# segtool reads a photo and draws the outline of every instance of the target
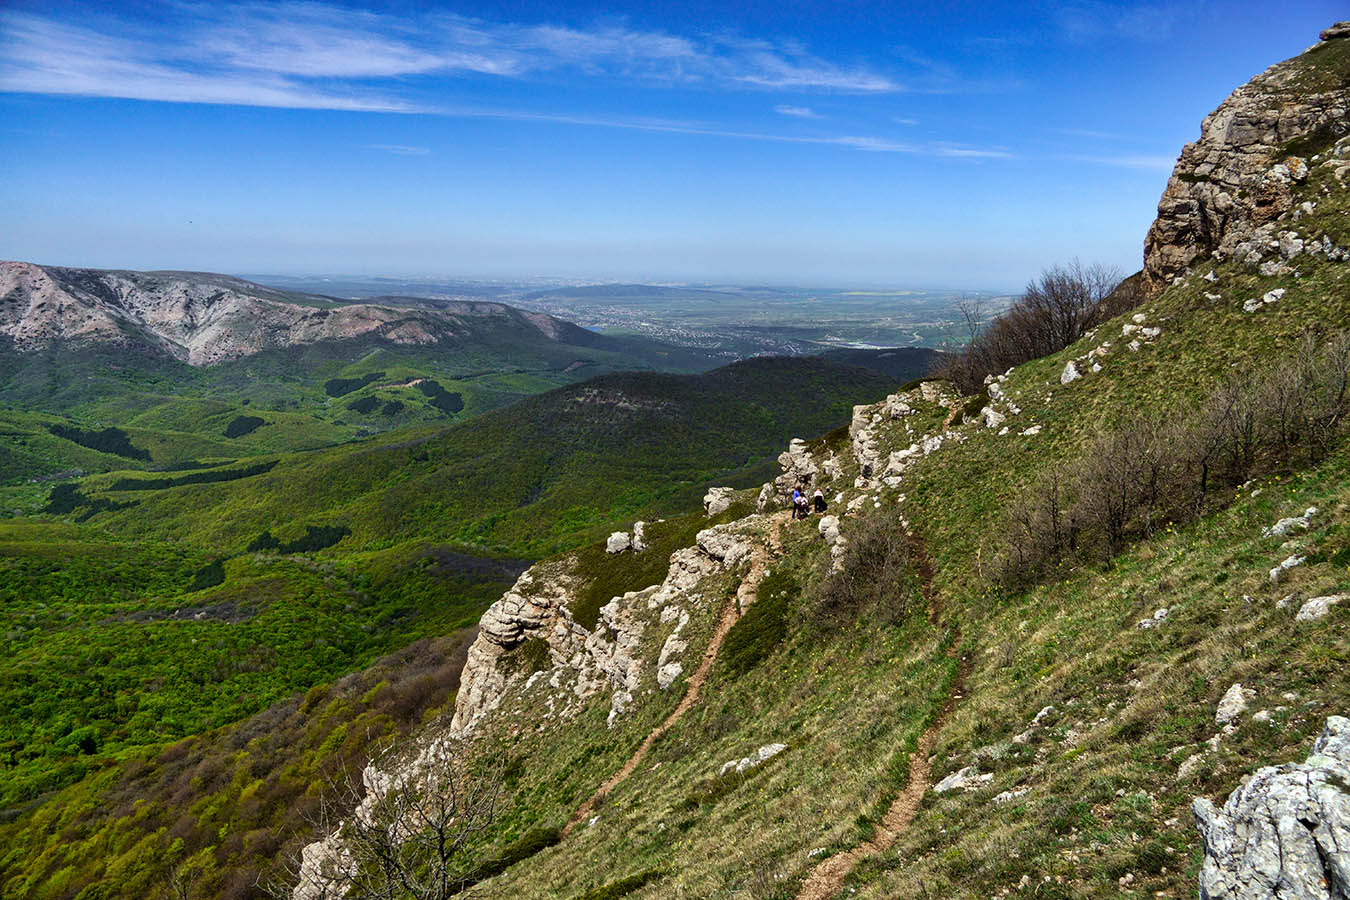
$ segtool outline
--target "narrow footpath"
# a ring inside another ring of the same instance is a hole
[[[848,851],[830,856],[814,868],[797,895],[797,900],[831,900],[839,895],[849,872],[862,860],[888,851],[911,824],[917,813],[924,795],[931,787],[931,756],[939,735],[955,706],[963,698],[970,665],[969,657],[962,657],[942,707],[937,716],[921,735],[910,757],[909,776],[904,788],[892,803],[870,840]],[[922,579],[921,589],[927,605],[930,622],[937,626],[941,612],[941,604],[933,583],[933,569],[922,538],[912,534],[909,538],[915,565]],[[956,657],[960,652],[960,632],[953,635],[948,657]]]
[[[683,698],[659,725],[651,731],[626,763],[597,789],[572,815],[563,830],[563,837],[568,836],[579,823],[589,820],[598,804],[616,787],[636,771],[656,741],[670,729],[696,703],[728,632],[740,618],[742,611],[753,603],[770,561],[771,555],[781,550],[780,530],[784,514],[775,514],[770,520],[770,529],[765,541],[752,552],[750,570],[738,587],[735,599],[726,603],[697,669],[690,678]]]

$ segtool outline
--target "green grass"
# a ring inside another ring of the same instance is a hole
[[[0,809],[27,801],[76,779],[133,748],[163,743],[238,721],[292,694],[364,665],[377,656],[419,637],[469,625],[508,582],[504,576],[444,573],[419,565],[415,555],[374,578],[358,558],[319,568],[302,558],[255,555],[224,561],[165,542],[120,543],[88,530],[32,525],[0,525],[0,602],[6,634],[0,672]]]
[[[540,556],[598,539],[620,522],[657,517],[675,501],[775,454],[792,435],[819,433],[847,419],[853,403],[879,399],[893,385],[885,376],[812,359],[758,359],[694,377],[632,373],[612,375],[528,399],[439,432],[406,432],[351,446],[281,457],[271,472],[229,483],[192,485],[159,492],[123,492],[113,472],[85,480],[86,496],[139,503],[133,515],[101,514],[93,520],[121,534],[157,538],[176,535],[218,553],[234,553],[278,523],[322,522],[350,527],[354,545],[374,548],[415,537],[442,539],[499,553]]]

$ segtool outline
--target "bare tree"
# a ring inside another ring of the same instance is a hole
[[[477,862],[472,851],[477,838],[493,826],[503,794],[501,762],[487,758],[469,759],[461,743],[440,740],[411,760],[399,761],[392,752],[380,753],[359,779],[348,770],[329,784],[314,825],[323,837],[321,847],[291,862],[289,884],[284,896],[323,900],[444,900],[463,891]]]
[[[944,359],[936,374],[953,381],[962,392],[972,395],[980,390],[986,376],[1066,348],[1090,329],[1138,304],[1139,296],[1132,280],[1122,281],[1117,270],[1101,265],[1084,265],[1076,261],[1047,269],[1029,284],[1019,299],[986,325],[982,320],[982,308],[958,302],[970,339],[961,350]]]

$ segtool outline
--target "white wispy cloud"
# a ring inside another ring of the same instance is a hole
[[[374,144],[367,145],[366,149],[381,151],[402,156],[423,156],[428,155],[432,152],[429,147],[404,145]]]
[[[525,79],[554,73],[633,82],[689,85],[707,89],[877,94],[911,89],[889,75],[858,64],[839,64],[820,57],[799,43],[720,34],[684,36],[607,22],[588,27],[494,23],[439,12],[400,17],[299,2],[221,6],[183,2],[157,8],[162,18],[148,23],[93,12],[78,22],[0,7],[0,91],[176,102],[422,114],[537,121],[786,143],[837,146],[872,152],[996,158],[1010,155],[1003,150],[905,142],[878,135],[794,135],[676,120],[613,118],[444,105],[445,78]],[[785,102],[774,107],[779,114],[802,119],[824,119],[811,106]],[[430,148],[371,144],[369,149],[404,155],[426,155]]]
[[[313,3],[288,2],[272,4],[165,6],[155,27],[95,12],[79,24],[38,13],[0,10],[0,90],[192,102],[345,109],[411,109],[407,88],[418,75],[519,77],[572,70],[594,78],[699,84],[724,88],[871,93],[901,90],[901,86],[886,75],[861,66],[833,64],[798,45],[727,36],[683,36],[607,23],[588,28],[487,22],[434,12],[404,17],[327,7]]]
[[[1137,154],[1111,155],[1082,155],[1072,154],[1059,157],[1070,161],[1117,167],[1161,171],[1170,171],[1176,166],[1177,156]]]
[[[1183,16],[1193,16],[1196,10],[1196,3],[1184,4],[1171,2],[1122,5],[1094,0],[1063,5],[1054,12],[1054,20],[1062,35],[1071,42],[1082,44],[1108,40],[1158,41],[1168,38]]]

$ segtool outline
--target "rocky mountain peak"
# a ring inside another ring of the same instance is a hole
[[[190,272],[143,272],[52,267],[17,261],[0,261],[0,336],[9,337],[20,351],[38,350],[55,343],[108,343],[147,349],[199,367],[288,346],[370,337],[401,345],[430,345],[465,337],[486,319],[510,320],[551,340],[562,340],[581,330],[544,314],[524,312],[500,303],[459,302],[432,309],[364,302],[346,302],[333,298],[280,291],[225,275]]]
[[[1343,138],[1350,134],[1350,29],[1350,22],[1340,22],[1321,32],[1321,41],[1300,55],[1270,67],[1237,90],[1202,122],[1201,137],[1184,148],[1159,203],[1158,216],[1148,233],[1145,245],[1144,287],[1147,294],[1154,297],[1200,259],[1235,257],[1256,266],[1278,267],[1281,253],[1278,224],[1295,210],[1297,186],[1308,178],[1310,164],[1325,163],[1350,151]],[[1337,183],[1343,185],[1342,173],[1337,169]]]

